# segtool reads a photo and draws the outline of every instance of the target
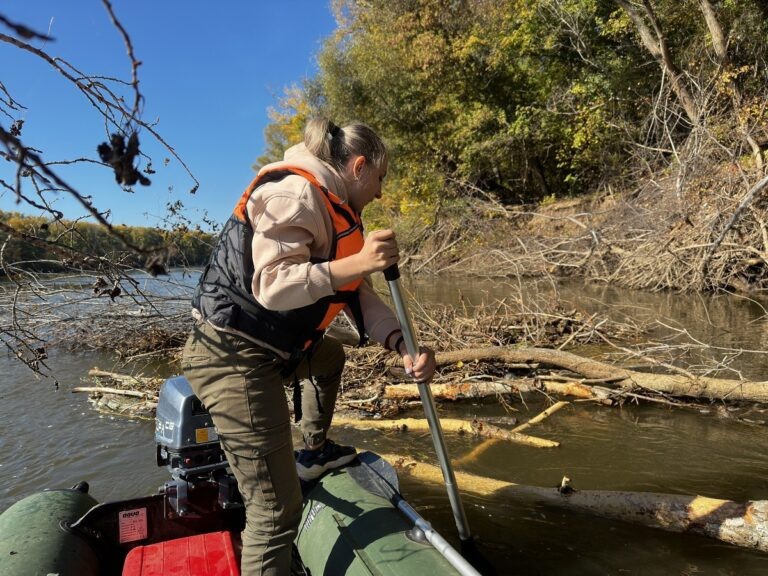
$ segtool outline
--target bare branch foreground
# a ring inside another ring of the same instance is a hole
[[[140,139],[151,142],[152,155],[164,154],[164,167],[174,161],[192,183],[189,192],[194,195],[200,184],[187,165],[157,130],[156,122],[142,119],[144,102],[138,74],[141,64],[130,37],[109,0],[101,0],[107,17],[125,46],[131,77],[127,79],[108,73],[87,71],[55,54],[54,39],[0,13],[0,46],[32,58],[22,74],[0,79],[0,127],[0,157],[7,169],[0,173],[0,195],[13,200],[21,213],[29,211],[37,215],[21,223],[19,214],[5,212],[0,223],[0,343],[39,375],[51,374],[47,367],[48,349],[57,337],[78,342],[88,339],[89,326],[77,321],[82,317],[99,320],[92,329],[109,335],[111,309],[103,303],[127,293],[132,301],[153,308],[151,299],[143,298],[131,266],[143,265],[150,274],[165,274],[175,248],[167,230],[152,235],[131,230],[113,221],[112,207],[96,204],[88,175],[70,183],[72,165],[113,172],[117,191],[132,195],[134,185],[150,185],[149,175],[156,173],[149,151],[140,147]],[[30,93],[29,86],[39,84],[40,75],[53,71],[64,89],[77,91],[83,109],[73,108],[70,114],[87,127],[91,114],[103,127],[93,133],[91,153],[99,157],[55,158],[27,138],[25,126],[46,116],[29,110],[14,93]],[[180,232],[190,223],[181,215],[182,201],[168,202],[165,223]],[[162,327],[155,326],[154,339],[158,346],[173,327],[173,314],[162,313]],[[34,270],[67,271],[73,275],[48,282]],[[66,214],[57,208],[62,197],[72,200],[77,209],[68,209]],[[88,226],[98,227],[113,242],[108,246]],[[95,271],[90,281],[84,275],[84,271]],[[83,288],[83,295],[76,295],[73,286]],[[101,314],[89,313],[96,308]]]

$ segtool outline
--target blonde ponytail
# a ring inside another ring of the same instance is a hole
[[[380,137],[370,128],[364,124],[354,123],[341,128],[326,118],[314,118],[307,123],[304,133],[304,143],[308,151],[318,158],[331,165],[341,172],[349,158],[353,155],[362,155],[376,166],[381,167],[386,158],[386,148]]]

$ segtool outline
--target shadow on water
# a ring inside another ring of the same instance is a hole
[[[573,403],[528,432],[562,442],[560,449],[546,450],[499,442],[462,470],[511,482],[548,487],[558,485],[563,475],[569,476],[577,489],[629,490],[702,495],[740,500],[768,498],[768,428],[720,417],[717,410],[675,409],[654,405],[611,408]],[[110,366],[109,358],[93,354],[75,355],[53,352],[49,363],[55,367],[61,388],[54,392],[51,381],[36,381],[24,365],[0,354],[0,435],[3,451],[0,461],[0,510],[21,497],[44,488],[70,486],[83,479],[91,483],[93,496],[102,501],[152,494],[167,478],[167,471],[155,465],[152,422],[103,417],[91,410],[84,395],[69,393],[93,365]],[[668,533],[530,503],[522,504],[495,497],[464,495],[468,518],[479,548],[499,574],[565,575],[762,575],[768,573],[768,556],[697,536]],[[686,328],[695,339],[724,348],[767,349],[766,314],[760,302],[729,296],[708,297],[633,293],[602,286],[563,284],[556,287],[564,306],[610,315],[615,321],[663,321],[669,328],[656,324],[656,338],[675,336],[675,329]],[[518,288],[499,281],[444,279],[408,285],[419,300],[458,304],[460,296],[467,305],[500,298]],[[384,453],[402,453],[432,464],[436,460],[429,435],[344,430],[335,431],[336,440]],[[455,546],[459,546],[452,514],[442,487],[419,485],[407,477],[401,478],[401,489],[412,504]],[[441,407],[441,414],[464,418],[507,415],[495,402]],[[764,354],[743,354],[732,359],[731,367],[754,379],[767,379],[768,368]],[[475,439],[450,434],[446,439],[449,454],[456,460],[476,446]],[[546,407],[543,399],[535,396],[513,404],[523,421]],[[544,283],[525,288],[544,298],[555,294],[552,286]],[[717,359],[726,352],[706,352]],[[768,413],[757,414],[756,419],[768,420]]]

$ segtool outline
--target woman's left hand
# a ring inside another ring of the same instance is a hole
[[[419,356],[414,364],[410,356],[406,353],[402,355],[403,363],[405,368],[406,374],[409,374],[412,378],[418,382],[427,382],[431,380],[434,375],[436,367],[435,355],[434,351],[427,347],[421,347]]]

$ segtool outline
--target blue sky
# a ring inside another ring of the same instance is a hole
[[[90,195],[99,210],[112,209],[112,222],[133,225],[158,225],[168,203],[182,200],[188,217],[198,221],[204,210],[219,223],[227,218],[243,189],[254,176],[252,166],[264,148],[263,132],[268,120],[268,108],[276,104],[284,88],[316,74],[316,56],[323,40],[336,28],[329,0],[176,1],[112,0],[113,9],[131,38],[137,59],[143,62],[139,69],[140,90],[145,99],[142,117],[147,122],[157,121],[156,129],[182,159],[201,184],[195,196],[188,194],[194,183],[175,159],[163,166],[170,154],[147,135],[142,135],[142,149],[154,159],[151,187],[135,186],[133,195],[123,192],[108,169],[92,165],[58,167],[57,171],[73,188]],[[25,106],[22,142],[41,150],[46,161],[82,158],[98,159],[95,147],[107,138],[103,119],[71,84],[40,59],[0,41],[0,80],[15,100]],[[131,68],[124,43],[99,0],[4,0],[0,11],[6,18],[52,36],[53,42],[32,41],[33,45],[66,60],[86,74],[130,79]],[[16,202],[13,194],[0,188],[0,209],[33,214],[37,212]],[[85,212],[65,195],[50,197],[69,219]],[[11,183],[16,179],[12,164],[0,161],[0,178]],[[11,122],[8,117],[0,114],[0,123],[7,130]],[[0,24],[0,32],[10,34],[9,30]]]

